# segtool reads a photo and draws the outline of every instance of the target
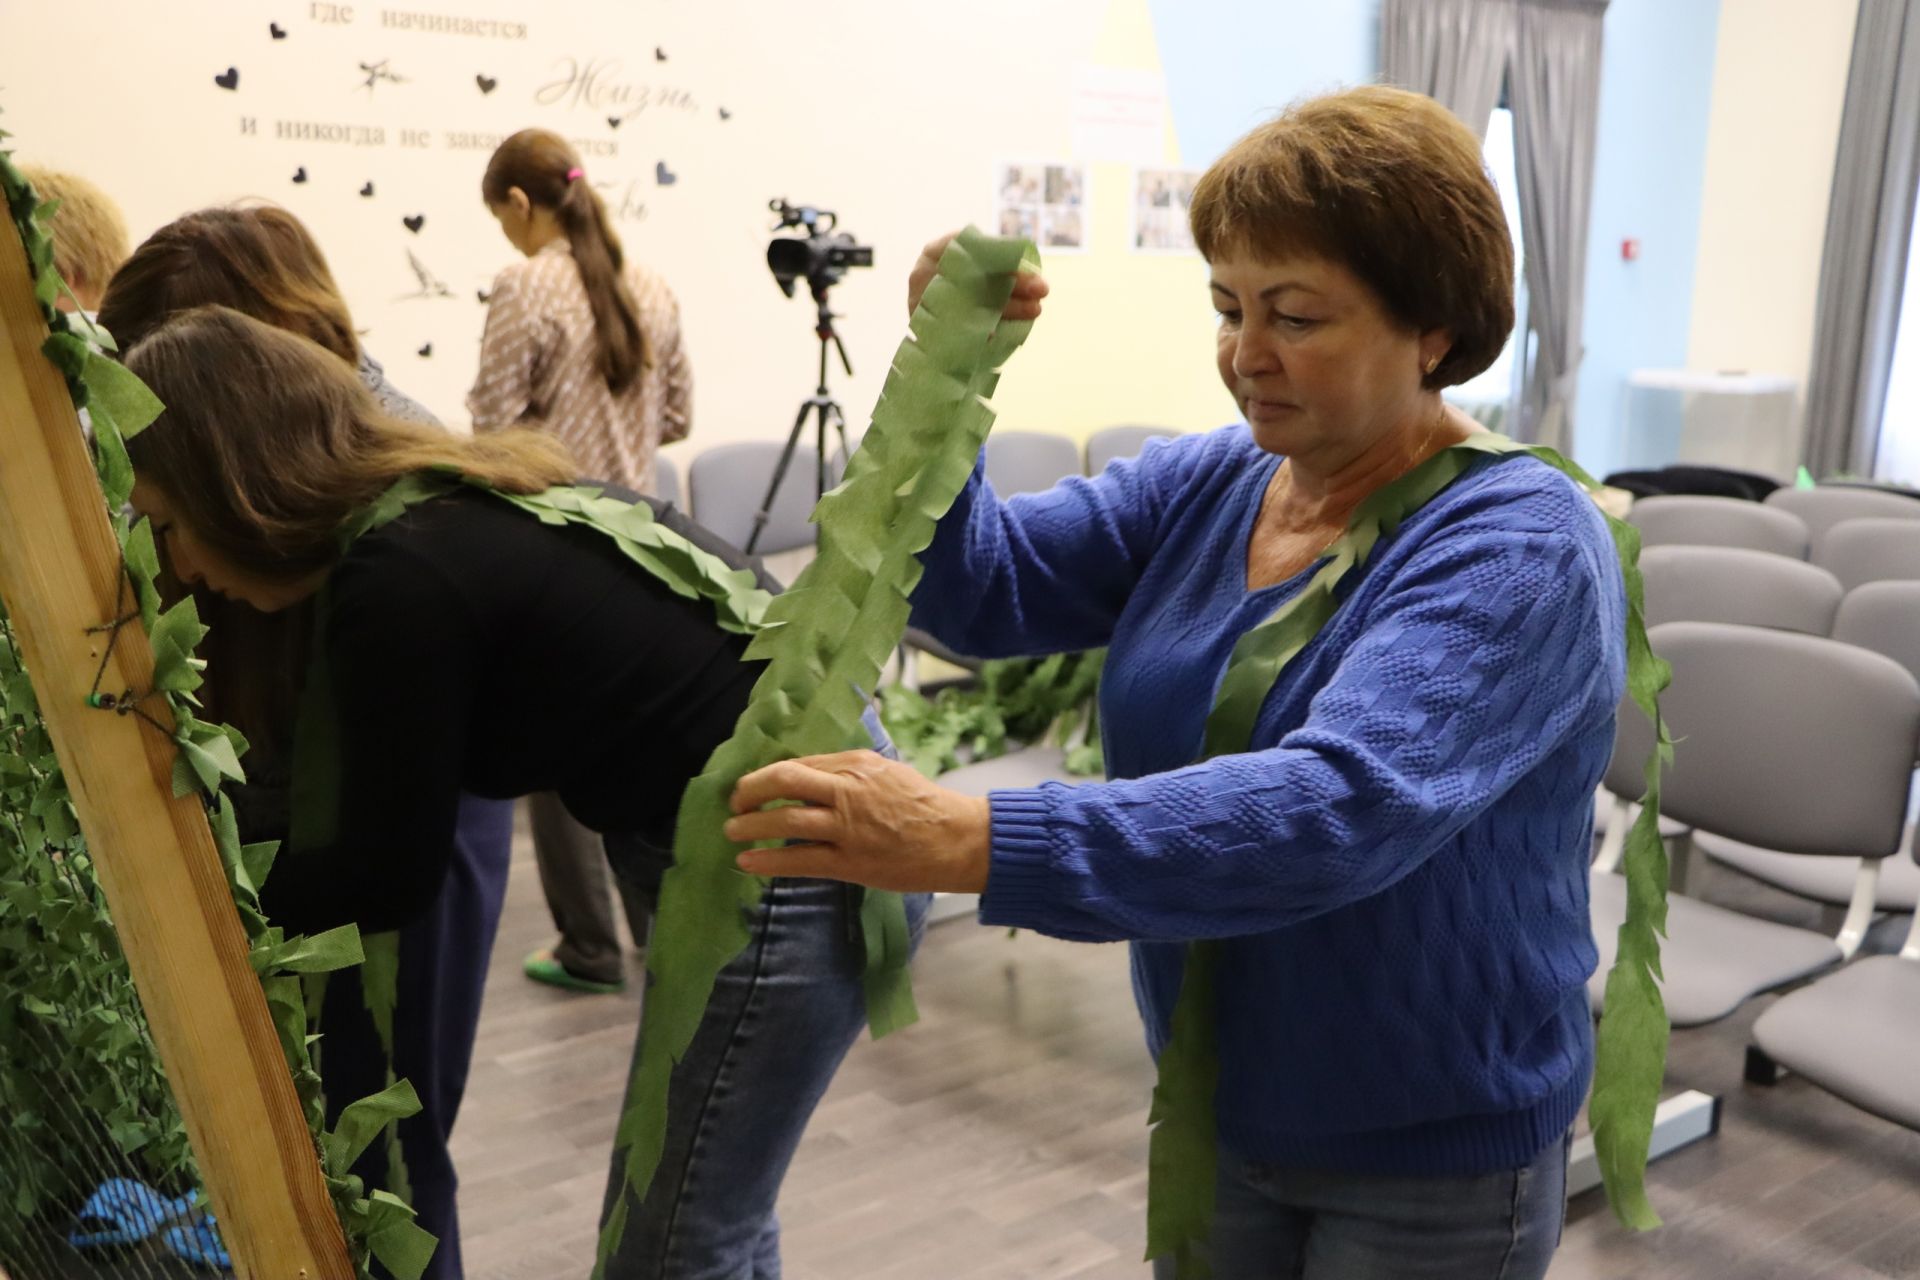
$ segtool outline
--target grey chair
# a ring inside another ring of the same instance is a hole
[[[1836,937],[1757,919],[1677,893],[1670,895],[1663,995],[1674,1026],[1700,1025],[1727,1016],[1753,995],[1805,978],[1852,957],[1871,918],[1881,862],[1902,848],[1911,767],[1920,737],[1920,683],[1894,660],[1830,639],[1728,624],[1675,622],[1652,629],[1652,649],[1674,667],[1662,709],[1679,744],[1662,786],[1662,811],[1693,829],[1799,856],[1860,859],[1846,920]],[[1600,1012],[1625,908],[1625,878],[1605,872],[1592,876],[1592,923],[1602,962],[1588,986],[1591,1003]],[[1651,727],[1638,715],[1623,716],[1605,781],[1610,791],[1631,801],[1643,795],[1641,772],[1652,741]]]
[[[1791,513],[1741,499],[1690,495],[1661,495],[1639,499],[1630,509],[1627,520],[1641,532],[1643,547],[1678,544],[1735,547],[1806,559],[1810,537],[1804,522]]]
[[[1920,520],[1872,517],[1841,521],[1830,528],[1815,549],[1814,562],[1831,571],[1847,590],[1876,581],[1920,579]]]
[[[1753,1025],[1746,1076],[1757,1083],[1771,1083],[1783,1066],[1857,1107],[1914,1130],[1920,1127],[1920,1016],[1920,914],[1916,918],[1898,955],[1869,956],[1776,1001]]]
[[[672,459],[662,454],[656,454],[654,465],[654,481],[652,495],[662,501],[677,506],[681,505],[682,497],[679,472]]]
[[[1639,562],[1644,576],[1646,621],[1649,626],[1676,621],[1702,621],[1764,627],[1822,636],[1829,635],[1844,593],[1841,583],[1826,569],[1778,554],[1724,546],[1662,545],[1644,549]]]
[[[1813,557],[1817,560],[1825,535],[1838,524],[1852,519],[1881,518],[1920,520],[1920,501],[1887,490],[1825,485],[1809,489],[1780,488],[1766,498],[1764,504],[1769,509],[1789,512],[1799,517],[1808,527]]]
[[[1868,583],[1850,590],[1841,601],[1831,633],[1832,638],[1877,652],[1896,660],[1920,681],[1920,581],[1885,580]]]
[[[1104,428],[1095,432],[1087,438],[1085,450],[1085,471],[1088,476],[1098,475],[1114,460],[1137,456],[1151,439],[1176,437],[1182,433],[1171,428],[1137,425],[1125,425]]]
[[[997,431],[990,435],[986,447],[986,474],[997,496],[1004,498],[1020,493],[1045,491],[1064,477],[1081,475],[1080,449],[1072,440],[1064,436],[1028,431]]]
[[[1702,621],[1766,627],[1824,636],[1829,632],[1843,593],[1838,581],[1824,570],[1788,556],[1736,547],[1673,544],[1648,547],[1639,557],[1645,585],[1645,616],[1649,627],[1673,621]],[[1615,800],[1603,787],[1597,799],[1595,832],[1603,840],[1594,865],[1601,871],[1615,870],[1624,846],[1627,825],[1615,822]],[[1683,837],[1688,828],[1664,813],[1659,823],[1663,839]],[[1639,711],[1623,701],[1621,716],[1639,716]],[[1637,814],[1635,806],[1625,809],[1628,824]]]
[[[697,455],[689,468],[687,489],[691,515],[710,531],[743,550],[751,534],[755,517],[782,452],[782,444],[770,442],[744,442],[714,446]],[[772,505],[767,524],[754,548],[755,555],[766,555],[813,545],[816,532],[808,520],[817,501],[815,454],[797,451]],[[837,482],[836,459],[830,459],[828,487]]]
[[[1920,680],[1920,581],[1880,581],[1854,588],[1842,600],[1831,632],[1833,639],[1891,657]],[[1849,860],[1804,858],[1708,833],[1699,833],[1694,840],[1697,850],[1714,861],[1788,893],[1834,908],[1851,903],[1859,868]],[[1883,862],[1874,898],[1875,909],[1884,912],[1912,912],[1920,902],[1920,869],[1910,857],[1894,857]],[[1913,849],[1914,824],[1909,821],[1905,836],[1906,848]]]

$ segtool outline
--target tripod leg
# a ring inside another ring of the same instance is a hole
[[[749,555],[753,554],[759,538],[769,518],[773,503],[792,461],[800,435],[804,428],[809,411],[814,406],[809,402],[802,405],[798,413],[761,505],[755,516],[752,531],[743,550]]]
[[[836,401],[831,405],[833,426],[837,432],[843,457],[850,461],[853,451],[849,444],[845,417],[839,405]]]
[[[828,486],[828,466],[827,445],[830,402],[816,404],[816,499],[823,497]]]

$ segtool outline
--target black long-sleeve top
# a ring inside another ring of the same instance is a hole
[[[500,798],[555,791],[583,825],[668,851],[681,792],[735,725],[763,664],[742,662],[748,638],[720,628],[709,603],[683,598],[621,554],[608,537],[590,528],[551,526],[489,494],[465,489],[426,501],[357,540],[329,578],[330,603],[324,633],[340,743],[339,817],[333,842],[325,847],[284,846],[262,892],[267,916],[292,934],[357,922],[365,932],[396,928],[424,913],[438,891],[449,863],[460,791]],[[748,563],[737,551],[662,504],[652,504],[660,521],[738,568]]]

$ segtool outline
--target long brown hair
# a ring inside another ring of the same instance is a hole
[[[318,244],[296,216],[277,206],[261,204],[209,208],[186,214],[152,234],[113,274],[98,317],[124,350],[133,346],[177,313],[193,307],[217,305],[232,308],[263,322],[302,335],[356,367],[361,354],[350,313]]]
[[[520,188],[532,206],[552,210],[568,240],[593,316],[597,345],[597,367],[612,392],[624,391],[653,360],[640,320],[638,306],[623,276],[624,253],[602,203],[585,178],[579,158],[565,140],[548,130],[526,129],[509,136],[493,153],[482,180],[482,195],[490,207],[508,204],[510,190]]]
[[[574,470],[563,446],[546,434],[519,429],[468,438],[385,415],[351,368],[312,341],[223,307],[203,307],[170,319],[126,352],[125,364],[148,384],[167,407],[154,424],[127,442],[138,480],[155,486],[196,536],[234,564],[266,576],[300,577],[337,561],[342,526],[400,477],[429,468],[450,468],[506,492],[529,493],[571,480]]]

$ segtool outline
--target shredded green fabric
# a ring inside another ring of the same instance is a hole
[[[718,748],[685,794],[679,813],[674,864],[663,879],[660,908],[648,958],[649,978],[639,1061],[616,1142],[626,1181],[602,1233],[597,1278],[617,1249],[630,1214],[643,1202],[664,1150],[670,1073],[691,1044],[719,973],[750,941],[749,919],[762,898],[763,882],[738,872],[734,860],[741,848],[722,836],[733,788],[740,777],[773,761],[866,745],[861,718],[887,660],[900,643],[909,612],[908,596],[922,573],[917,557],[968,480],[994,418],[988,400],[1002,366],[1031,326],[1000,321],[1018,269],[1038,262],[1029,243],[992,239],[970,230],[953,241],[911,322],[913,336],[897,352],[871,424],[840,486],[823,498],[814,516],[820,527],[819,552],[789,592],[775,599],[747,656],[769,661],[730,740]],[[870,955],[885,967],[867,970],[868,1023],[876,1035],[916,1019],[906,968],[907,931],[899,896],[868,891],[863,912]]]
[[[977,676],[966,684],[940,689],[932,698],[899,684],[886,686],[880,693],[882,721],[902,757],[932,779],[965,763],[975,763],[1002,756],[1015,745],[1053,741],[1065,749],[1064,764],[1068,774],[1099,775],[1104,767],[1097,713],[1098,684],[1106,653],[1105,648],[1036,658],[999,659],[982,663]]]
[[[1608,977],[1589,1112],[1608,1200],[1623,1223],[1644,1230],[1660,1223],[1645,1194],[1644,1176],[1654,1114],[1664,1071],[1670,1024],[1659,991],[1659,938],[1665,934],[1667,861],[1657,830],[1661,768],[1671,761],[1672,742],[1658,712],[1658,694],[1670,682],[1669,668],[1653,654],[1646,638],[1637,530],[1608,515],[1626,589],[1629,694],[1656,727],[1656,746],[1647,763],[1645,806],[1628,837],[1624,868],[1628,883],[1628,907],[1615,966]],[[1443,451],[1364,501],[1308,586],[1237,643],[1207,722],[1203,758],[1247,751],[1259,713],[1287,664],[1316,636],[1337,609],[1336,584],[1365,564],[1375,545],[1483,457],[1535,457],[1592,491],[1598,484],[1559,453],[1487,432]],[[1218,1075],[1215,982],[1219,946],[1205,941],[1190,944],[1169,1042],[1161,1054],[1151,1114],[1148,1258],[1174,1257],[1179,1280],[1204,1280],[1210,1273],[1205,1251],[1214,1212],[1217,1138],[1213,1097]]]

